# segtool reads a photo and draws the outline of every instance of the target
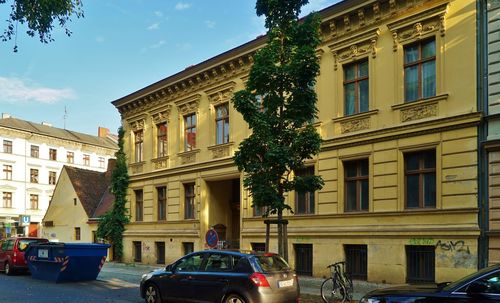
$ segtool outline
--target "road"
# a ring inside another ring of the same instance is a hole
[[[0,272],[0,303],[108,303],[137,303],[144,302],[139,295],[139,281],[141,274],[149,271],[150,267],[137,267],[117,266],[107,262],[103,268],[96,281],[81,282],[75,283],[56,283],[48,281],[32,279],[29,274],[17,274],[9,277]],[[320,297],[314,295],[303,294],[301,303],[321,303]]]

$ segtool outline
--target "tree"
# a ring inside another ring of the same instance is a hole
[[[121,126],[118,131],[119,137],[118,143],[119,149],[116,153],[116,166],[112,174],[111,188],[111,192],[115,197],[112,209],[103,216],[100,219],[97,231],[97,236],[110,242],[113,246],[114,258],[119,261],[121,261],[123,254],[123,233],[125,229],[125,225],[130,222],[125,205],[126,201],[127,190],[129,182],[129,177],[127,169],[126,156],[123,149],[124,141],[123,142],[124,131]]]
[[[256,9],[258,16],[264,15],[267,31],[267,44],[254,54],[254,62],[245,89],[235,93],[232,101],[236,110],[241,113],[252,132],[250,136],[241,142],[233,158],[239,170],[244,172],[243,186],[252,194],[254,207],[264,207],[266,211],[263,216],[276,215],[279,223],[283,222],[283,212],[292,208],[285,203],[285,193],[293,190],[300,191],[314,191],[322,188],[324,184],[320,176],[300,176],[292,173],[304,167],[304,161],[319,153],[322,140],[311,123],[317,116],[317,98],[314,88],[319,70],[319,63],[315,53],[320,41],[319,31],[320,19],[315,15],[311,15],[302,20],[298,18],[302,5],[308,4],[308,0],[257,0]],[[283,235],[283,225],[278,223],[278,252],[286,258],[287,239]]]
[[[4,41],[10,40],[17,37],[17,30],[18,24],[26,24],[27,28],[27,34],[32,37],[37,35],[42,43],[53,42],[52,33],[55,21],[63,29],[69,37],[72,33],[66,26],[67,22],[70,21],[72,16],[76,16],[77,18],[84,17],[81,0],[12,0],[11,11],[7,20],[7,26],[0,38]],[[0,0],[0,4],[5,4],[8,0]],[[17,43],[14,47],[14,51],[17,52]]]

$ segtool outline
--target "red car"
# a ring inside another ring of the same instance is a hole
[[[48,239],[41,238],[21,237],[17,237],[15,238],[10,238],[4,239],[0,241],[0,271],[4,271],[6,275],[11,275],[15,271],[27,271],[28,267],[24,258],[24,252],[31,243],[42,243],[49,242]]]

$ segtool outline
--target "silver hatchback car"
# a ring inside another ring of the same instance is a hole
[[[300,301],[300,290],[297,276],[283,258],[273,253],[262,253],[237,251],[207,250],[189,254],[164,268],[143,275],[140,286],[141,297],[148,303],[171,302],[210,302],[233,303],[295,303]]]

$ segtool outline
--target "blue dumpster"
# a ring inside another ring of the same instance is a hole
[[[30,271],[33,278],[58,282],[95,280],[97,277],[107,257],[107,249],[111,246],[107,244],[75,243],[41,243],[30,245],[24,254]]]

